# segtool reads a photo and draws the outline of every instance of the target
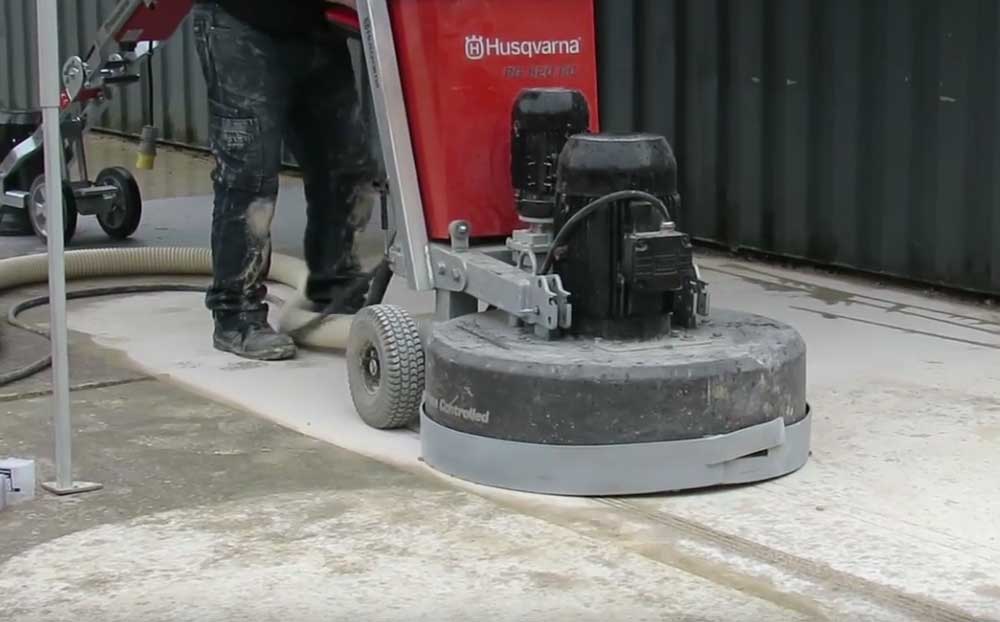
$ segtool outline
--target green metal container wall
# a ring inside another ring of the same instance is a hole
[[[665,134],[674,146],[682,169],[683,225],[696,237],[725,245],[989,293],[1000,293],[1000,93],[1000,2],[986,0],[603,0],[600,4],[603,118],[606,129],[650,131]]]
[[[190,23],[189,19],[171,41],[154,56],[153,70],[155,89],[154,105],[156,118],[165,140],[200,148],[207,146],[208,122],[205,85],[200,72]],[[35,0],[0,0],[0,107],[21,108],[37,105],[37,52],[35,38]],[[97,30],[118,0],[60,0],[60,47],[63,58],[84,53],[93,40]],[[145,123],[144,112],[148,105],[145,74],[142,83],[122,89],[98,125],[110,130],[137,135]]]
[[[992,0],[598,0],[603,122],[606,129],[652,131],[668,136],[680,161],[684,204],[681,223],[698,238],[720,244],[982,292],[1000,293],[1000,3]],[[208,124],[204,88],[188,23],[155,59],[156,117],[168,141],[205,147]],[[0,106],[23,107],[36,102],[33,0],[0,0]],[[61,0],[61,44],[65,53],[80,53],[115,0]],[[101,122],[106,128],[134,134],[143,126],[144,87],[134,86],[112,108]]]

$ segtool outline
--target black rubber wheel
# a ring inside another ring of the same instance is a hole
[[[127,169],[120,167],[113,167],[102,170],[95,180],[97,185],[115,187],[117,191],[116,197],[107,211],[96,216],[101,227],[108,236],[117,240],[125,240],[135,233],[141,221],[142,213],[142,199],[138,185],[131,173]]]
[[[416,323],[404,309],[390,305],[376,305],[362,309],[353,320],[347,349],[348,379],[351,396],[359,415],[366,424],[377,429],[394,429],[406,427],[417,420],[425,383],[425,359],[423,347]]]
[[[28,216],[32,229],[41,240],[47,240],[47,227],[45,187],[45,175],[40,175],[34,180],[29,191]],[[75,198],[70,183],[64,182],[63,187],[64,211],[64,243],[68,244],[76,232],[78,217]]]

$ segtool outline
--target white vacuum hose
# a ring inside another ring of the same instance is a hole
[[[202,248],[154,247],[75,250],[65,252],[66,281],[87,279],[138,276],[212,276],[211,251]],[[48,279],[48,259],[46,254],[37,254],[0,260],[0,292],[22,286],[45,283]],[[352,316],[331,315],[315,328],[298,338],[299,346],[342,350],[346,348]],[[304,261],[276,253],[272,255],[268,279],[300,291],[305,283],[307,271]],[[286,302],[279,316],[278,329],[289,334],[316,318],[317,314],[303,308],[304,297],[298,293],[295,299]]]

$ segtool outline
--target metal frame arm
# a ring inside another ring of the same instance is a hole
[[[107,87],[119,82],[129,67],[159,46],[159,42],[140,42],[131,50],[122,52],[116,36],[140,8],[148,8],[156,4],[157,0],[124,0],[116,5],[109,17],[100,28],[85,58],[71,57],[62,67],[61,79],[63,92],[60,108],[61,125],[72,135],[79,126],[81,131],[87,128],[91,119],[98,118],[107,107],[111,99]],[[0,163],[0,180],[9,176],[28,158],[41,149],[43,144],[43,130],[40,126],[33,135],[15,147]]]
[[[533,275],[517,267],[478,250],[462,251],[448,248],[442,245],[431,245],[430,250],[431,263],[434,268],[434,287],[440,290],[466,294],[506,312],[526,324],[534,326],[539,334],[545,335],[560,329],[569,329],[572,323],[572,307],[569,303],[569,293],[563,287],[559,275]]]
[[[395,245],[403,265],[394,266],[395,273],[406,276],[412,290],[427,291],[434,287],[429,267],[427,231],[400,70],[387,0],[358,0],[358,9],[361,25],[362,40],[376,114],[376,118],[389,185],[389,198],[392,208],[390,233],[395,232]]]
[[[117,50],[119,46],[117,36],[139,9],[153,7],[158,0],[123,0],[116,5],[111,14],[98,31],[93,44],[83,60],[89,66],[101,64],[110,56],[109,48]]]

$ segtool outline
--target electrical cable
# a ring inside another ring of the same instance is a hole
[[[205,293],[205,288],[196,286],[176,284],[164,284],[160,285],[137,285],[104,287],[73,291],[66,294],[67,300],[81,299],[117,295],[164,292],[190,292]],[[7,323],[12,326],[48,339],[50,338],[49,331],[18,319],[20,314],[31,309],[49,304],[50,296],[40,296],[19,302],[8,309]],[[14,382],[28,378],[46,369],[51,366],[51,356],[46,356],[36,361],[8,372],[0,373],[0,387],[6,386]]]
[[[152,46],[152,42],[149,42],[150,48],[146,59],[147,71],[147,123],[154,126],[155,108],[155,100],[154,102],[155,93],[153,68],[153,58],[154,50]]]
[[[374,292],[372,285],[383,266],[388,267],[388,260],[383,260],[375,270],[370,273],[362,273],[358,275],[355,282],[343,291],[342,295],[333,300],[314,317],[302,325],[286,333],[295,340],[301,339],[324,323],[325,319],[331,316],[343,313],[346,309],[346,305],[358,295],[367,289],[363,306],[369,306],[373,304],[380,304],[387,288],[388,280],[383,287],[380,277],[380,292]],[[351,309],[351,314],[355,313]]]
[[[626,199],[639,199],[647,201],[660,210],[664,218],[664,222],[668,223],[673,221],[667,205],[659,198],[646,192],[634,190],[628,190],[611,193],[595,200],[585,206],[573,215],[560,229],[553,241],[538,274],[546,274],[551,270],[555,257],[555,252],[585,219],[589,218],[591,214],[601,208]]]
[[[368,287],[364,306],[381,304],[393,275],[388,259],[383,259],[373,272],[365,274],[340,297],[331,303],[308,322],[288,334],[294,338],[299,339],[323,324],[326,319],[343,311],[344,305],[361,291],[364,287]],[[197,286],[178,284],[158,284],[154,285],[128,285],[93,288],[68,292],[66,296],[68,300],[149,293],[180,292],[205,293],[206,288]],[[12,326],[48,339],[49,332],[32,324],[19,320],[18,316],[28,310],[49,304],[49,296],[40,296],[19,302],[8,309],[7,323]],[[0,373],[0,387],[28,378],[50,367],[52,359],[50,355],[11,371]],[[283,305],[283,301],[269,295],[267,301]]]

